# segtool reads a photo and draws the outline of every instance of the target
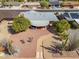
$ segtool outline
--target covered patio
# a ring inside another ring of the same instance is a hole
[[[50,23],[50,21],[58,21],[58,19],[55,15],[54,12],[43,12],[33,11],[27,11],[29,12],[24,12],[20,13],[22,14],[31,21],[31,25],[37,27],[47,27]]]

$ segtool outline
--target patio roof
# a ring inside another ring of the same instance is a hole
[[[25,15],[24,16],[28,18],[31,22],[33,26],[47,26],[48,25],[50,21],[58,21],[57,17],[55,16],[53,12],[42,12],[32,11],[29,11],[21,13]]]

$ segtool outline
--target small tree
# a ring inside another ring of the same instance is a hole
[[[68,35],[67,31],[70,27],[70,24],[68,22],[68,20],[67,22],[64,18],[63,20],[61,20],[55,23],[54,25],[62,41],[61,50],[61,51],[65,50],[67,44],[69,37],[68,39],[69,33]]]
[[[54,24],[57,31],[57,32],[61,33],[69,29],[70,28],[70,24],[67,22],[69,21],[67,21],[63,19],[64,20],[61,20],[54,23],[56,24]]]
[[[41,1],[40,4],[42,8],[48,8],[49,5],[47,1]]]
[[[24,31],[29,28],[29,27],[31,24],[29,20],[23,16],[21,15],[22,16],[18,16],[13,19],[13,22],[12,27],[15,32],[20,32]]]
[[[12,41],[8,41],[7,44],[7,48],[8,52],[10,55],[14,55],[17,51],[15,49],[12,44]]]

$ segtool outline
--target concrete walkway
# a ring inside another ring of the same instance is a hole
[[[51,45],[52,39],[51,41],[52,34],[47,34],[49,35],[45,35],[39,38],[37,42],[37,47],[36,58],[41,59],[39,58],[43,58],[52,57],[52,55],[45,52],[43,47],[42,46],[44,45],[49,46],[50,43]],[[45,42],[45,43],[44,44],[44,42]],[[45,54],[45,55],[44,56],[44,54]]]

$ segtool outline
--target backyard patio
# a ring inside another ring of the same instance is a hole
[[[53,54],[48,52],[49,51],[45,49],[42,47],[42,43],[45,47],[49,47],[47,46],[51,45],[52,41],[59,41],[55,39],[57,38],[53,37],[53,36],[57,36],[55,34],[57,33],[55,32],[53,27],[53,30],[51,27],[47,28],[38,28],[40,29],[36,28],[32,28],[34,29],[29,28],[29,29],[25,31],[20,33],[12,34],[9,30],[9,26],[11,26],[11,22],[13,21],[7,20],[3,20],[0,24],[1,24],[0,27],[1,28],[0,33],[3,33],[3,36],[8,38],[5,38],[11,40],[12,40],[13,44],[15,47],[15,49],[16,47],[18,51],[17,54],[14,55],[14,57],[22,57],[20,58],[24,57],[24,58],[28,57],[26,58],[35,57],[33,58],[37,57],[38,58],[39,57],[38,52],[40,52],[42,54],[43,53],[41,49],[44,49],[44,56],[45,58],[52,57],[61,57],[61,55],[57,54]],[[73,56],[78,57],[78,54],[76,52],[72,51],[73,52],[64,52],[64,55],[63,53],[62,57],[68,57],[66,56],[72,57]],[[77,34],[76,37],[78,36],[79,32],[78,33],[79,30],[69,30],[69,31],[72,35],[71,34],[72,38],[71,36],[72,39],[75,35],[76,34]],[[40,56],[43,57],[43,55]],[[73,53],[75,54],[72,54]]]
[[[16,49],[19,49],[19,53],[14,57],[36,57],[36,51],[37,45],[37,41],[41,36],[46,35],[50,33],[47,29],[28,29],[27,31],[17,34],[12,35],[10,36],[10,40],[12,40],[14,45],[18,48]],[[30,41],[28,40],[31,39]]]
[[[0,26],[1,30],[0,28],[0,33],[4,35],[2,36],[7,38],[4,39],[8,39],[13,41],[13,45],[16,47],[19,52],[14,56],[17,57],[36,57],[36,51],[37,45],[37,41],[41,36],[46,35],[50,33],[46,28],[34,29],[28,29],[27,31],[19,33],[13,34],[9,31],[9,26],[11,26],[11,24],[9,24],[13,21],[9,21],[5,20],[0,23],[1,25]],[[4,28],[5,28],[5,29],[4,30]]]

